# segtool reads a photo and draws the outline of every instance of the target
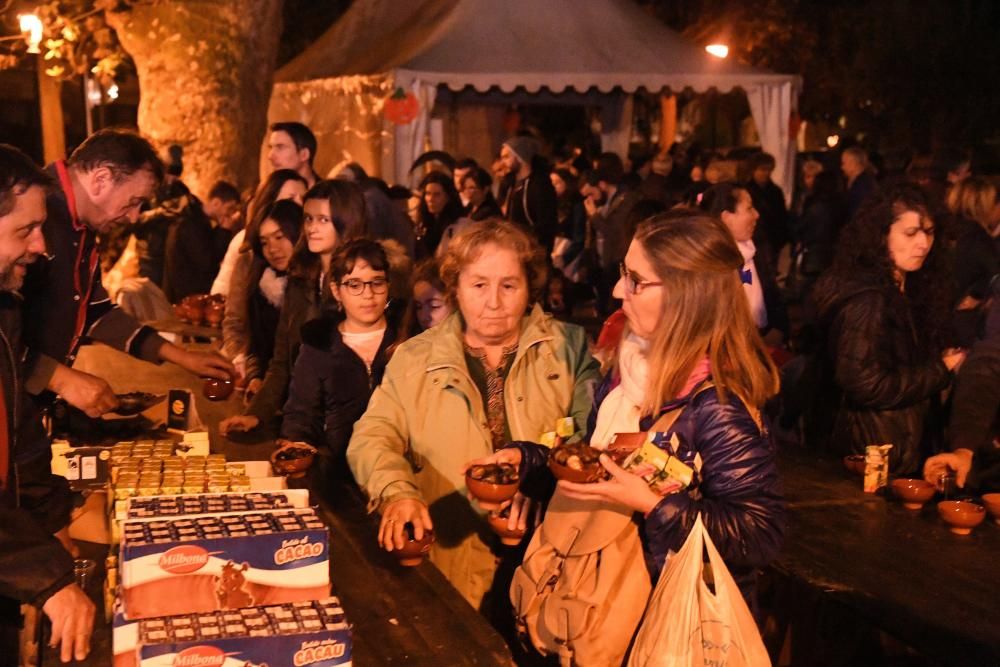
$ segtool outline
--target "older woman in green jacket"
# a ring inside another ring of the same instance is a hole
[[[480,510],[467,500],[463,471],[465,462],[488,455],[511,440],[539,441],[542,434],[554,430],[558,419],[572,416],[577,433],[584,431],[599,370],[580,327],[556,321],[528,301],[537,300],[545,281],[545,261],[540,245],[521,228],[509,222],[487,221],[467,228],[451,241],[440,271],[456,312],[440,324],[398,347],[361,420],[356,425],[346,454],[353,474],[371,500],[371,509],[382,513],[378,541],[387,550],[403,547],[404,524],[412,524],[417,538],[432,527],[437,538],[429,558],[472,605],[478,608],[491,585],[498,562],[494,539]],[[517,501],[515,511],[529,517],[531,509]]]

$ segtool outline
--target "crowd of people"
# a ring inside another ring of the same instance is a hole
[[[114,409],[117,400],[106,381],[71,368],[80,345],[97,340],[153,363],[169,361],[202,376],[239,379],[246,407],[219,424],[222,435],[253,430],[316,446],[319,456],[309,475],[313,489],[333,504],[343,484],[358,484],[379,516],[378,542],[389,552],[433,529],[436,541],[429,557],[460,593],[505,635],[524,664],[538,660],[514,641],[525,620],[511,591],[533,530],[559,520],[544,511],[551,503],[612,508],[634,525],[645,564],[646,592],[700,518],[752,608],[756,573],[778,555],[784,535],[784,508],[776,466],[777,444],[848,453],[890,442],[892,471],[940,483],[942,473],[955,472],[958,487],[997,489],[998,323],[1000,201],[995,183],[971,174],[967,159],[879,179],[862,148],[847,148],[835,165],[805,160],[791,208],[771,177],[776,161],[762,152],[737,163],[676,150],[630,160],[613,153],[545,158],[534,136],[511,136],[490,166],[454,159],[428,171],[415,191],[371,177],[355,162],[322,179],[313,169],[317,140],[302,123],[272,124],[266,156],[274,170],[247,198],[225,181],[212,187],[204,204],[185,186],[178,154],[163,162],[146,140],[130,131],[101,130],[44,172],[13,147],[0,146],[0,322],[4,447],[0,454],[2,574],[5,643],[19,603],[37,604],[51,619],[64,658],[86,654],[94,607],[72,582],[66,483],[51,475],[41,415],[56,395],[93,417]],[[604,455],[608,480],[592,484],[556,483],[546,465],[546,437],[569,420],[568,439],[604,449],[615,434],[661,430],[676,436],[676,456],[697,472],[690,487],[664,496]],[[156,304],[208,292],[226,295],[221,353],[190,352],[141,324]],[[522,485],[508,509],[508,525],[528,532],[520,547],[504,547],[486,527],[488,506],[466,496],[464,472],[483,462],[516,465]],[[605,646],[621,660],[635,627],[621,646]],[[601,334],[580,325],[608,320]],[[132,276],[122,266],[138,260]]]

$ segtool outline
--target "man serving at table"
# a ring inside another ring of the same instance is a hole
[[[106,381],[71,368],[80,345],[92,341],[101,342],[149,362],[170,361],[197,375],[223,379],[236,375],[233,366],[218,353],[190,351],[172,344],[118,308],[110,299],[101,282],[97,235],[137,221],[141,207],[163,177],[163,166],[151,144],[134,132],[107,128],[88,137],[67,160],[54,163],[46,169],[58,185],[47,197],[48,218],[44,230],[48,261],[37,262],[29,268],[23,291],[26,303],[25,340],[29,349],[26,390],[39,398],[35,402],[42,408],[55,393],[93,418],[114,409],[118,402]]]

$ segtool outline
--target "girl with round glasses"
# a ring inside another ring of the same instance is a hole
[[[331,260],[328,285],[330,293],[337,305],[336,311],[306,323],[302,329],[302,344],[293,372],[280,433],[283,440],[308,442],[319,449],[318,464],[311,469],[314,479],[313,488],[321,493],[332,478],[349,478],[345,454],[354,423],[363,415],[373,389],[380,383],[387,361],[387,350],[396,338],[395,322],[390,323],[386,315],[389,298],[389,259],[382,245],[373,240],[359,239],[345,243]]]

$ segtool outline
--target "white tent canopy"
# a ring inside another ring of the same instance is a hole
[[[634,0],[411,0],[356,0],[344,16],[309,48],[277,72],[269,119],[315,121],[316,114],[303,107],[324,104],[324,97],[339,88],[342,81],[378,83],[385,95],[397,86],[413,92],[421,103],[419,117],[408,125],[385,127],[392,138],[392,150],[383,151],[382,176],[402,181],[413,159],[422,151],[437,87],[443,85],[455,91],[470,87],[478,91],[578,91],[624,92],[692,89],[699,93],[714,88],[722,93],[740,87],[747,95],[763,148],[777,158],[774,178],[789,194],[793,182],[794,138],[789,135],[790,117],[796,105],[801,80],[795,76],[774,74],[713,57],[643,11]]]

